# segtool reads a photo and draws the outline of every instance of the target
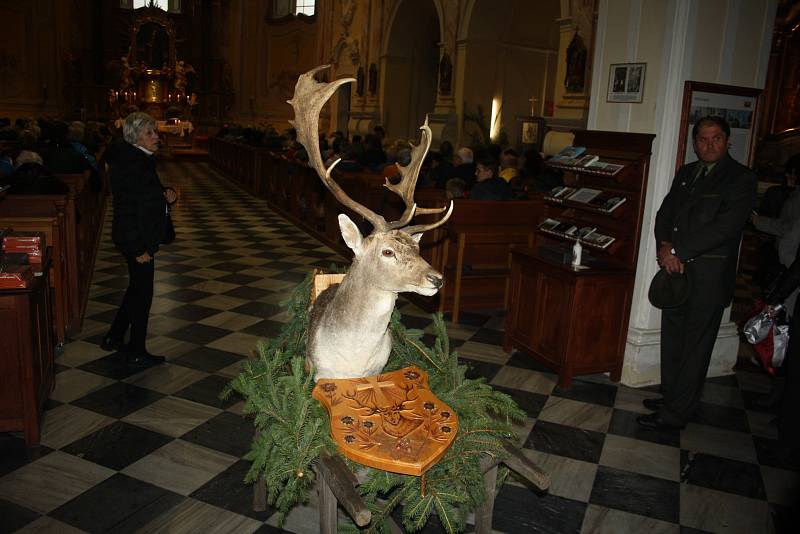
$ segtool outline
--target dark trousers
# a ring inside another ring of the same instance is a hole
[[[698,406],[710,360],[721,322],[724,307],[710,306],[698,298],[690,298],[689,302],[678,308],[663,310],[661,328],[661,387],[665,402],[661,412],[662,419],[671,424],[684,425],[689,421]]]
[[[122,340],[129,326],[131,330],[129,348],[131,352],[145,352],[145,341],[147,336],[148,320],[153,297],[154,267],[154,257],[150,262],[142,263],[137,262],[134,256],[123,254],[128,266],[129,284],[119,309],[109,332],[111,338],[117,340]]]

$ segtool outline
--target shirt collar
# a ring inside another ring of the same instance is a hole
[[[142,151],[149,156],[153,155],[155,153],[151,151],[150,151],[143,147],[139,145],[133,145]]]

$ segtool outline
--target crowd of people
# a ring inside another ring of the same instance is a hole
[[[0,142],[4,142],[0,158],[0,186],[10,185],[9,192],[18,194],[31,193],[60,193],[66,191],[66,186],[54,176],[60,174],[74,174],[90,171],[93,177],[93,183],[99,187],[99,182],[97,178],[98,164],[95,156],[104,140],[111,134],[103,123],[75,121],[71,122],[49,119],[18,119],[13,123],[7,118],[0,118]]]
[[[546,192],[563,183],[561,173],[546,167],[541,154],[536,150],[530,150],[521,155],[512,148],[503,150],[499,145],[454,148],[450,141],[442,141],[437,149],[429,151],[419,176],[417,188],[431,187],[446,190],[449,198],[467,198],[477,200],[500,200],[525,199],[533,192]],[[372,172],[382,174],[391,180],[398,174],[396,164],[407,165],[411,158],[410,142],[406,140],[387,141],[383,128],[377,126],[367,135],[353,135],[349,138],[339,130],[329,136],[321,135],[319,141],[321,155],[328,166],[339,159],[336,169],[341,172]],[[303,161],[308,160],[305,148],[297,142],[296,132],[290,129],[280,134],[274,127],[258,128],[224,125],[217,134],[221,138],[250,145],[284,151],[288,158]]]

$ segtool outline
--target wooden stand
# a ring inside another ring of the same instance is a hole
[[[356,490],[357,482],[356,477],[339,456],[325,453],[317,460],[316,469],[319,479],[319,491],[320,533],[331,534],[337,532],[338,515],[337,511],[340,504],[360,528],[368,525],[371,520],[371,513]],[[496,491],[497,469],[499,464],[503,463],[509,468],[525,478],[541,491],[549,489],[550,477],[526,457],[516,446],[507,442],[504,446],[508,456],[502,460],[484,458],[481,463],[484,474],[484,486],[486,498],[483,504],[475,510],[476,534],[487,534],[491,532],[491,528]],[[258,512],[266,510],[266,489],[264,479],[260,476],[254,485],[253,509]],[[388,521],[392,532],[402,533],[402,529],[389,517]]]
[[[587,188],[601,191],[603,196],[626,199],[611,211],[585,202],[545,196],[545,208],[542,222],[551,219],[582,229],[596,229],[594,233],[613,238],[609,245],[581,239],[584,252],[583,268],[574,269],[568,259],[578,233],[561,233],[541,224],[532,248],[515,248],[512,252],[512,268],[508,311],[506,318],[504,349],[509,352],[518,347],[558,373],[560,387],[569,387],[574,374],[610,372],[612,381],[619,381],[622,368],[640,240],[650,154],[653,135],[613,132],[575,131],[574,146],[586,147],[586,154],[598,155],[601,161],[625,166],[622,170],[613,175],[582,168],[565,169],[564,185],[577,189]]]
[[[52,334],[52,312],[50,307],[48,274],[50,259],[49,253],[43,260],[41,274],[35,277],[27,289],[0,289],[0,377],[0,432],[23,431],[27,446],[39,445],[41,416],[45,404],[54,386],[54,346]]]

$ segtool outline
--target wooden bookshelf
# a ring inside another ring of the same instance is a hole
[[[586,153],[599,155],[600,161],[624,166],[614,174],[574,166],[552,165],[563,171],[565,187],[599,189],[602,197],[626,199],[612,211],[587,203],[546,194],[541,224],[547,219],[573,224],[578,230],[588,227],[596,230],[580,240],[584,249],[583,268],[575,269],[569,264],[570,251],[577,238],[550,228],[538,227],[532,247],[516,247],[511,254],[511,279],[504,345],[507,352],[519,349],[558,373],[560,386],[568,387],[574,375],[610,372],[612,380],[617,381],[621,374],[641,232],[653,134],[575,130],[574,146],[586,147]],[[602,246],[603,239],[593,244],[592,235],[614,238],[610,244]]]

